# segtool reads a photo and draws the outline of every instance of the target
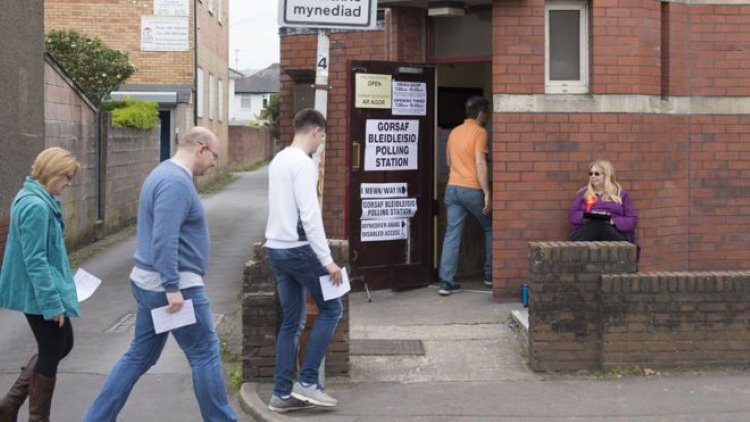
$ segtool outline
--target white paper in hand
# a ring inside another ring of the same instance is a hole
[[[339,298],[351,290],[349,278],[345,268],[341,269],[342,282],[339,286],[335,286],[332,282],[330,275],[325,275],[320,277],[320,281],[323,299],[327,301],[332,299]]]
[[[77,296],[78,302],[81,302],[89,298],[99,286],[101,284],[101,280],[79,267],[74,276],[74,282],[76,286]]]
[[[151,310],[155,333],[158,334],[164,332],[169,331],[188,325],[196,323],[196,321],[192,299],[184,300],[183,306],[180,311],[172,313],[167,313],[167,306],[156,308]]]

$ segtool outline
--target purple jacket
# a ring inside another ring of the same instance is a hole
[[[614,202],[603,202],[598,194],[598,200],[592,207],[591,211],[597,211],[606,212],[610,214],[615,227],[618,231],[624,234],[629,241],[635,243],[635,230],[637,222],[637,216],[628,192],[624,190],[621,192],[622,204],[618,204]],[[583,216],[586,206],[583,197],[587,189],[581,188],[577,193],[568,213],[568,220],[574,227],[574,232],[580,228],[584,223]]]

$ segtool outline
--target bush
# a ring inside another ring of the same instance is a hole
[[[141,101],[130,98],[126,98],[122,101],[112,102],[103,104],[104,109],[112,110],[112,125],[115,127],[128,127],[146,130],[153,128],[159,123],[158,112],[158,106],[156,102],[151,102]]]
[[[45,41],[45,49],[60,65],[84,92],[89,99],[98,107],[102,101],[135,71],[135,67],[129,63],[127,52],[109,49],[100,39],[81,35],[74,31],[66,31],[52,30],[47,35]]]

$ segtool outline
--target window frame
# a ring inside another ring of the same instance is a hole
[[[218,105],[217,109],[218,115],[218,119],[219,121],[223,121],[223,80],[220,78],[218,78],[217,94],[218,98],[217,101]]]
[[[251,109],[252,107],[252,97],[250,94],[246,94],[242,93],[244,94],[240,94],[240,108],[243,109]],[[246,99],[247,101],[247,107],[245,104]]]
[[[202,67],[197,67],[197,76],[196,99],[196,104],[195,104],[197,111],[196,115],[200,118],[204,117],[204,76]]]
[[[589,77],[589,56],[590,52],[588,3],[584,1],[566,1],[562,2],[547,2],[545,5],[545,94],[586,94],[590,92]],[[574,10],[579,12],[579,72],[580,78],[576,80],[550,80],[550,11],[555,11],[557,10]]]
[[[215,116],[215,77],[212,73],[209,72],[209,120],[214,120]]]

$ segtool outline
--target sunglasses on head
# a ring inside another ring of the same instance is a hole
[[[591,176],[599,176],[603,174],[601,173],[597,171],[598,172],[589,172],[588,175]]]

